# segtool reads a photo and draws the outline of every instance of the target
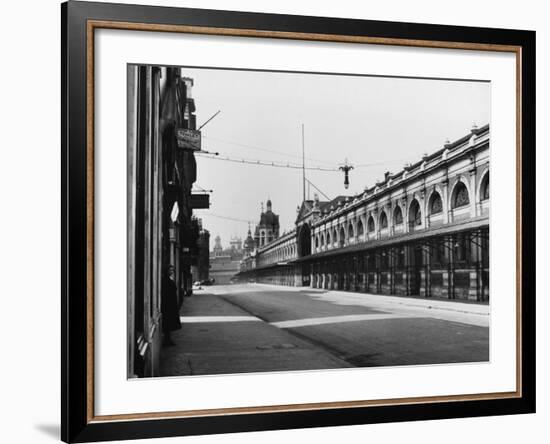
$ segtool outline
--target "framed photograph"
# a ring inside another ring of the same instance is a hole
[[[535,32],[527,31],[68,1],[62,5],[62,440],[77,442],[329,426],[535,412]]]

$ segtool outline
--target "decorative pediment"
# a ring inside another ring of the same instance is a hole
[[[313,207],[313,201],[309,200],[304,200],[298,210],[297,215],[296,221],[299,221],[303,219],[309,215],[312,211]]]

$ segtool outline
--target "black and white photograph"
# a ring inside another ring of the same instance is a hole
[[[392,77],[331,73],[271,71],[129,64],[127,68],[128,104],[128,378],[342,369],[358,367],[433,365],[489,362],[490,307],[489,256],[491,83],[483,80]]]

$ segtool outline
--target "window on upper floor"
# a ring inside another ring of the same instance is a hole
[[[357,235],[358,237],[363,235],[364,234],[364,230],[362,221],[360,219],[357,224]]]
[[[388,227],[388,219],[386,214],[385,211],[382,211],[380,217],[380,229],[384,229]]]
[[[489,173],[487,173],[484,177],[481,186],[481,194],[480,198],[482,201],[485,200],[489,199],[490,195],[489,194]]]
[[[417,200],[415,199],[411,204],[410,208],[409,209],[409,224],[411,228],[421,225],[422,221],[421,220],[421,211],[420,206]]]
[[[401,206],[396,206],[394,210],[394,223],[395,225],[399,225],[403,223],[403,218],[402,211],[400,207]]]
[[[370,216],[367,223],[367,231],[370,232],[374,232],[375,230],[375,225],[374,218],[371,216]]]
[[[453,194],[452,203],[452,208],[459,208],[464,206],[469,205],[470,202],[468,190],[463,182],[459,182],[455,187]]]
[[[443,205],[442,200],[440,194],[436,191],[431,195],[429,207],[430,211],[430,215],[433,215],[437,214],[442,213],[443,209]]]

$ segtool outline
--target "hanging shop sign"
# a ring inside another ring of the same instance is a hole
[[[191,207],[194,209],[208,209],[210,206],[209,197],[211,197],[207,194],[192,194],[191,197]]]
[[[176,135],[177,145],[179,148],[197,151],[201,151],[201,135],[200,131],[196,130],[189,129],[183,128],[176,128]]]

